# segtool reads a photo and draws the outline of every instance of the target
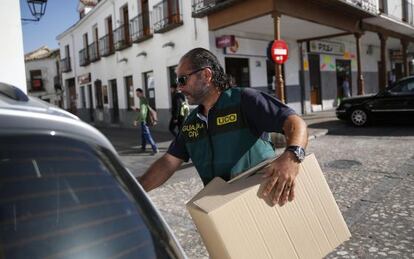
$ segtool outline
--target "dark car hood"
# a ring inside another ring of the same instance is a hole
[[[355,97],[345,98],[341,101],[341,105],[345,103],[351,103],[353,104],[362,103],[369,100],[374,99],[377,94],[372,94],[370,95],[357,96]]]

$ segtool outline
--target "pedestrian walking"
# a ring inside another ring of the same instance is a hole
[[[206,49],[196,48],[185,54],[180,60],[176,70],[177,78],[177,86],[188,99],[189,104],[198,105],[190,114],[184,123],[181,131],[175,140],[170,145],[167,153],[153,163],[142,177],[137,178],[145,190],[149,191],[159,186],[172,176],[184,161],[191,159],[205,185],[209,183],[214,177],[220,177],[227,181],[244,171],[265,160],[275,157],[275,152],[271,142],[260,137],[266,132],[275,132],[284,133],[288,147],[282,154],[265,168],[264,177],[266,185],[262,194],[275,204],[283,205],[288,201],[294,200],[295,180],[298,173],[299,165],[304,158],[307,141],[307,128],[305,122],[291,109],[270,95],[250,88],[243,88],[231,87],[222,67],[216,57]]]
[[[351,97],[350,88],[350,84],[348,76],[345,76],[342,83],[343,97]]]
[[[141,129],[141,152],[146,152],[146,145],[147,143],[151,145],[152,149],[152,153],[150,154],[154,155],[159,152],[155,142],[152,137],[150,130],[147,124],[146,120],[149,110],[149,105],[147,100],[141,88],[137,88],[136,91],[136,95],[139,99],[140,103],[140,107],[139,109],[133,108],[138,111],[138,114],[135,121],[134,122],[134,126],[138,126],[138,124],[140,125]]]
[[[187,105],[185,97],[181,91],[177,89],[177,85],[173,84],[170,88],[172,96],[171,117],[169,124],[169,130],[175,138],[176,137],[177,137],[179,131],[180,131],[186,114],[183,113],[184,106]]]

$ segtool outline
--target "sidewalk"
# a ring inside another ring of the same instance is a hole
[[[137,127],[133,129],[101,127],[97,129],[99,129],[112,143],[116,148],[120,155],[127,154],[133,151],[135,152],[139,149],[138,145],[140,145],[141,138],[140,135],[140,131]],[[309,140],[311,140],[325,135],[328,133],[328,129],[323,127],[323,122],[332,121],[337,120],[333,109],[328,111],[317,112],[306,115],[301,116],[308,125]],[[151,132],[161,152],[166,151],[169,145],[173,138],[170,132],[158,131],[151,130]]]

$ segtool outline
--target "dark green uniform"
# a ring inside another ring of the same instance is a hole
[[[285,120],[288,116],[296,113],[277,99],[265,93],[249,88],[231,88],[222,92],[218,100],[210,110],[206,119],[202,114],[202,105],[192,111],[185,122],[179,135],[168,148],[168,153],[185,161],[192,160],[204,184],[208,184],[217,175],[227,181],[242,172],[256,165],[262,161],[275,156],[274,150],[270,142],[262,138],[264,132],[283,132],[282,127]]]

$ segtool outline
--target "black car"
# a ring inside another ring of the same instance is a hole
[[[401,121],[406,122],[413,121],[414,117],[414,76],[410,76],[402,79],[395,83],[390,87],[382,91],[375,95],[367,96],[362,96],[347,98],[343,99],[336,110],[336,116],[340,119],[349,121],[356,126],[364,126],[373,121]]]
[[[180,246],[165,222],[135,178],[121,163],[115,150],[108,140],[97,130],[89,125],[80,121],[77,117],[34,98],[29,97],[15,87],[0,83],[0,258],[174,258],[186,258]]]

